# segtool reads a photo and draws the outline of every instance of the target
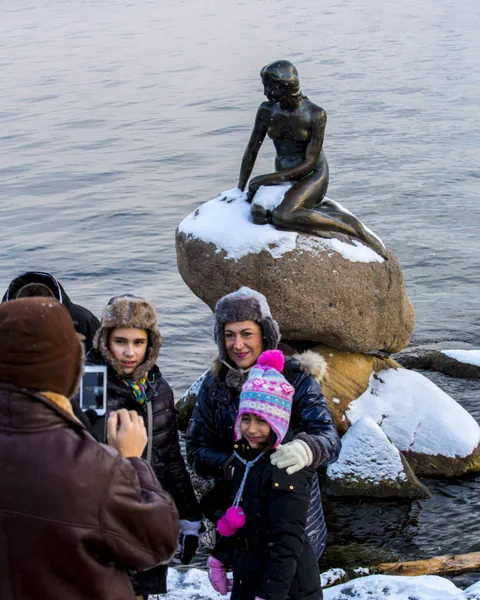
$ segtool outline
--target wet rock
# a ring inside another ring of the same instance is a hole
[[[344,497],[349,496],[365,496],[375,498],[402,498],[411,500],[429,498],[431,495],[429,491],[417,478],[405,459],[390,441],[378,425],[371,418],[365,417],[358,420],[347,432],[342,439],[342,447],[338,460],[327,468],[326,485],[327,494]]]
[[[469,353],[476,355],[479,351],[470,347],[466,349],[457,347],[450,348],[451,344],[433,345],[435,346],[419,347],[406,350],[395,357],[397,361],[405,367],[411,369],[437,371],[453,377],[469,379],[480,379],[480,365],[477,360],[473,359],[471,363],[467,362]]]

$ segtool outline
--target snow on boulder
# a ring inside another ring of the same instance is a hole
[[[480,427],[473,417],[454,400],[428,379],[418,373],[404,369],[387,369],[371,376],[367,390],[351,403],[346,415],[352,425],[363,417],[370,417],[377,423],[392,442],[403,454],[417,475],[454,476],[470,472],[480,472]]]
[[[443,350],[442,353],[451,358],[456,360],[456,361],[479,367],[480,367],[480,349],[473,349],[471,350]]]
[[[395,497],[412,499],[429,498],[431,494],[426,487],[420,483],[405,459],[401,455],[397,448],[392,444],[377,423],[368,417],[361,417],[347,432],[342,439],[342,447],[338,460],[327,468],[327,475],[326,490],[328,494],[339,496],[365,496],[379,498],[388,498]]]
[[[274,316],[279,323],[283,338],[289,340],[315,341],[339,348],[360,352],[375,350],[396,352],[408,345],[415,323],[414,311],[405,290],[402,270],[393,252],[389,251],[387,261],[358,240],[326,238],[275,229],[272,225],[254,225],[250,214],[251,206],[242,192],[235,188],[200,206],[179,224],[176,234],[177,263],[180,274],[189,288],[213,309],[220,297],[245,285],[262,292],[268,299]],[[270,206],[271,199],[266,198],[265,205]],[[271,188],[264,193],[272,193]]]

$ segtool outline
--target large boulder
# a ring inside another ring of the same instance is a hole
[[[250,206],[240,192],[233,191],[203,204],[181,222],[176,233],[177,262],[180,274],[190,289],[213,309],[219,298],[243,285],[254,288],[266,295],[275,318],[279,323],[283,338],[289,340],[308,340],[356,352],[379,350],[396,353],[408,345],[415,323],[414,311],[405,291],[402,270],[393,252],[389,250],[387,261],[356,239],[351,242],[277,230],[272,225],[254,225],[250,215]]]
[[[327,494],[343,497],[347,496],[381,498],[425,499],[431,496],[430,492],[417,478],[405,459],[387,437],[380,427],[371,418],[363,417],[356,422],[342,438],[342,446],[338,460],[327,468],[326,485]]]
[[[349,422],[353,424],[363,417],[369,417],[377,423],[396,447],[405,457],[417,476],[456,476],[468,473],[480,472],[480,427],[473,417],[456,401],[421,374],[403,369],[388,369],[371,375],[367,390],[358,398],[350,403],[346,416]]]

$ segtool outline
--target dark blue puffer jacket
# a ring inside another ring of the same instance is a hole
[[[239,390],[226,386],[224,374],[221,369],[216,373],[212,371],[203,380],[186,436],[187,461],[199,476],[215,478],[218,495],[226,495],[228,488],[228,471],[232,458],[233,429],[239,406]],[[308,443],[314,457],[312,467],[317,468],[335,462],[340,450],[340,440],[319,383],[296,358],[290,357],[286,359],[283,375],[295,389],[289,430],[293,435]],[[323,551],[326,541],[326,529],[321,501],[318,479],[316,476],[312,488],[312,500],[310,504],[307,526],[307,532],[318,557]],[[218,498],[219,509],[228,506],[229,498]]]

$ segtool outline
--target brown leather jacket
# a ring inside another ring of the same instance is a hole
[[[169,495],[162,490],[150,466],[141,459],[124,459],[114,450],[95,441],[68,409],[41,395],[18,389],[8,384],[0,384],[0,600],[132,600],[134,595],[126,569],[142,570],[169,560],[176,549],[178,537],[178,513]]]

